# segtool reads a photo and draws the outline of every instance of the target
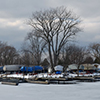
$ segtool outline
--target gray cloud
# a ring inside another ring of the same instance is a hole
[[[78,43],[82,45],[87,45],[92,42],[99,42],[100,40],[100,32],[99,34],[100,28],[99,29],[100,23],[100,10],[99,12],[100,6],[100,0],[9,0],[3,1],[5,0],[0,0],[0,40],[3,41],[7,41],[9,45],[10,44],[13,45],[18,48],[19,48],[21,43],[23,42],[24,38],[26,35],[30,30],[30,28],[26,25],[25,25],[24,21],[31,17],[32,13],[36,11],[47,9],[51,8],[49,7],[53,7],[64,6],[69,8],[67,9],[70,9],[78,15],[80,16],[83,21],[82,22],[81,27],[83,27],[84,32],[80,32],[76,39],[76,40],[80,41]]]

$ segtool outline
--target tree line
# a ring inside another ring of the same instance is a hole
[[[70,10],[69,10],[65,7],[58,7],[56,8],[51,8],[47,10],[41,11],[40,11],[33,13],[31,18],[29,20],[28,18],[27,25],[28,25],[32,27],[32,29],[27,35],[25,38],[25,40],[23,46],[22,46],[20,51],[18,51],[12,46],[10,46],[6,43],[0,42],[0,63],[1,65],[10,64],[23,64],[28,66],[31,65],[36,65],[51,66],[51,67],[54,72],[54,66],[58,65],[59,64],[63,65],[66,68],[69,64],[73,64],[74,63],[79,65],[83,63],[100,63],[100,43],[92,43],[87,47],[82,47],[71,43],[75,40],[75,38],[79,32],[80,33],[82,29],[80,27],[81,19],[75,14]]]

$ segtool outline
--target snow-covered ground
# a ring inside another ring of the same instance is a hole
[[[66,84],[62,85],[58,84],[59,85],[55,84],[46,85],[38,84],[22,83],[21,82],[18,86],[4,85],[0,84],[0,100],[100,100],[100,82],[87,83],[85,82],[81,83],[81,82],[77,84],[70,84],[72,85]]]

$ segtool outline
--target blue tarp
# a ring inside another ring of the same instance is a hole
[[[20,71],[25,72],[33,72],[33,67],[28,67],[22,66],[20,70]]]
[[[0,67],[0,71],[3,71],[3,67],[4,67],[5,66]]]
[[[43,69],[43,67],[39,66],[34,66],[33,69],[33,71],[42,71]]]
[[[56,74],[61,74],[61,71],[56,71]]]
[[[39,66],[34,66],[30,67],[22,66],[20,70],[20,71],[25,72],[29,72],[38,71],[42,71],[43,69],[43,67]]]
[[[83,70],[79,70],[79,72],[83,72]]]

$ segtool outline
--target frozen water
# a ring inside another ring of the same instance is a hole
[[[36,84],[25,83],[21,83],[17,86],[5,85],[0,84],[0,100],[100,100],[100,82],[95,82],[91,83],[85,82],[81,83],[81,82],[77,84],[66,84],[62,85],[58,84],[59,85],[53,84],[48,85]]]

